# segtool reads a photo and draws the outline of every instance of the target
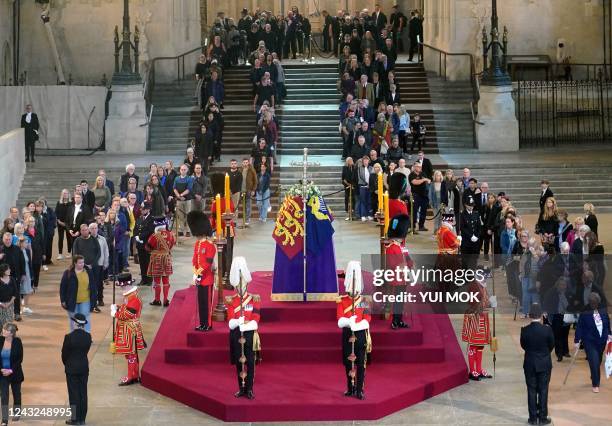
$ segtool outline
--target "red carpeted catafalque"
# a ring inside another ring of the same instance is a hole
[[[176,292],[152,345],[142,370],[142,384],[148,388],[222,420],[234,422],[376,420],[467,382],[467,366],[447,315],[407,315],[410,329],[392,330],[388,321],[373,319],[371,326],[373,349],[366,372],[365,401],[343,396],[346,384],[341,349],[341,332],[337,327],[335,302],[283,303],[270,301],[272,274],[268,272],[255,272],[249,292],[262,296],[260,331],[263,360],[256,368],[253,400],[232,396],[237,390],[236,369],[229,362],[229,331],[227,323],[215,323],[211,332],[193,332],[196,322],[195,289],[190,288]]]

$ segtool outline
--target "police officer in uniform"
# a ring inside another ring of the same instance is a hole
[[[461,247],[462,261],[464,268],[470,268],[476,266],[480,249],[480,244],[479,239],[481,235],[481,224],[480,215],[475,208],[475,202],[472,196],[469,196],[466,201],[464,210],[461,214],[460,221],[461,239]]]
[[[92,342],[91,334],[83,330],[88,321],[82,313],[76,313],[72,319],[76,325],[75,329],[65,336],[61,353],[63,365],[64,364],[70,404],[73,408],[71,419],[66,421],[66,424],[80,425],[85,423],[87,411],[87,385],[89,372],[88,357],[88,352],[91,346]]]
[[[141,208],[141,214],[136,223],[134,231],[137,251],[138,253],[141,278],[139,285],[151,285],[153,279],[147,274],[150,258],[150,252],[145,247],[149,238],[154,232],[154,219],[150,213],[151,205],[149,202],[144,202]]]

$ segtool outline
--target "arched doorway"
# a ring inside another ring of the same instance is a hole
[[[8,42],[5,42],[2,51],[2,59],[0,71],[0,85],[8,85],[11,79],[12,69],[12,56],[10,46]]]

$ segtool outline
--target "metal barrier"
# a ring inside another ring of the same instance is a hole
[[[528,147],[546,145],[590,143],[601,143],[610,142],[612,135],[612,80],[599,80],[597,81],[519,81],[515,94],[519,127],[520,147]]]

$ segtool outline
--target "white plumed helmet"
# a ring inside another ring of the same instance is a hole
[[[230,284],[235,288],[239,286],[242,280],[245,286],[252,281],[252,277],[247,265],[245,257],[238,256],[233,259],[230,271],[229,278]]]
[[[361,265],[359,261],[349,261],[345,271],[345,276],[344,283],[345,289],[347,293],[351,293],[360,294],[363,288],[362,282]]]

